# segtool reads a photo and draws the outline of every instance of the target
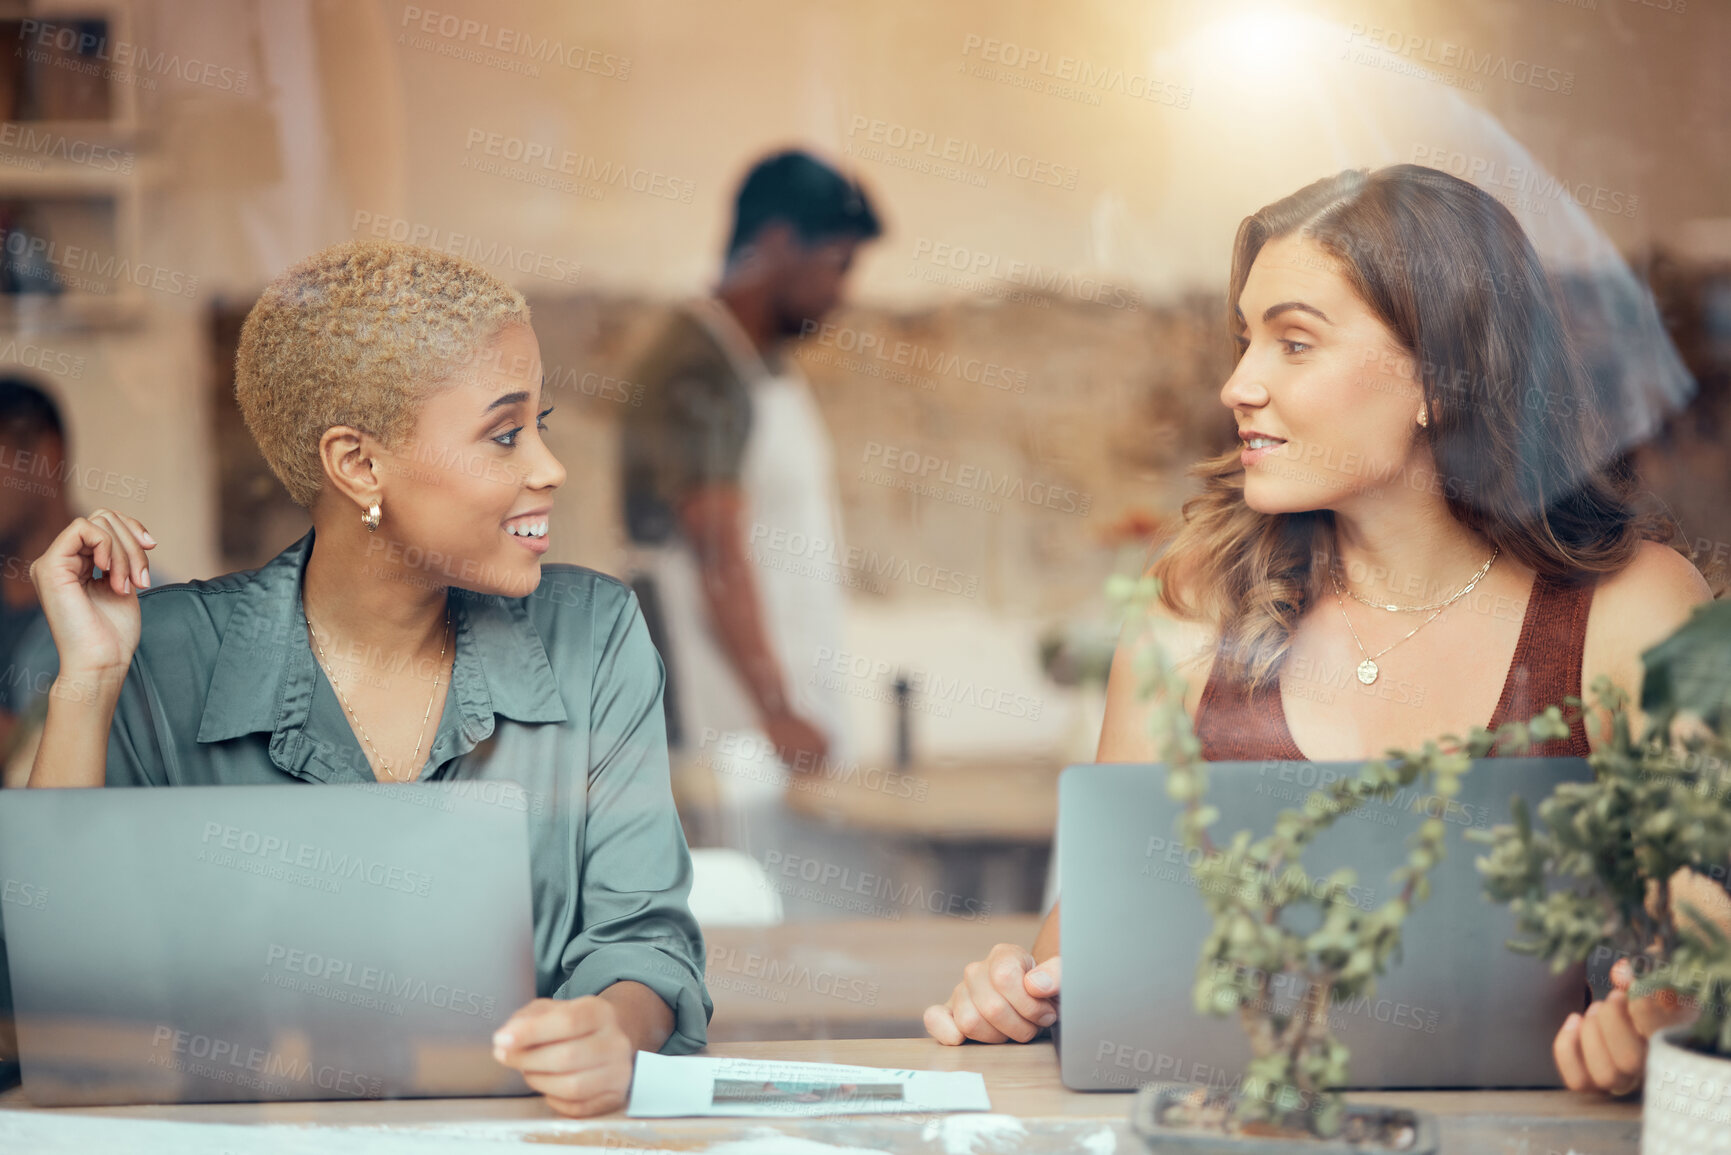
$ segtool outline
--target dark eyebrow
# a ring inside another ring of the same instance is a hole
[[[1324,312],[1315,307],[1300,301],[1286,301],[1274,305],[1265,310],[1262,319],[1264,323],[1270,322],[1279,314],[1289,311],[1298,311],[1311,314],[1329,324],[1333,323]]]
[[[518,404],[530,400],[530,395],[525,391],[517,391],[500,396],[488,406],[486,412],[490,413],[494,410],[501,407]]]

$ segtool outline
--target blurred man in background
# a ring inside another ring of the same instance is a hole
[[[0,375],[0,784],[15,785],[12,765],[27,775],[49,688],[58,672],[58,657],[28,569],[73,517],[64,493],[67,455],[66,435],[58,408],[49,395],[20,376]]]
[[[805,379],[785,347],[838,306],[858,247],[881,234],[880,222],[860,185],[809,153],[788,150],[759,160],[740,186],[721,279],[712,296],[676,309],[629,378],[643,388],[643,405],[628,412],[622,455],[625,523],[634,548],[635,584],[668,669],[669,736],[677,751],[715,770],[724,842],[743,849],[764,845],[777,819],[787,774],[814,773],[847,757],[845,704],[811,678],[820,653],[842,649],[844,593],[838,566],[840,531],[830,438]]]

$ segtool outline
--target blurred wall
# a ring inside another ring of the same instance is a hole
[[[854,645],[916,664],[937,659],[1053,703],[1037,720],[966,711],[921,716],[934,745],[971,748],[1071,741],[1075,703],[1040,680],[1034,641],[1047,625],[1097,609],[1099,578],[1125,556],[1112,524],[1124,515],[1170,516],[1185,492],[1180,471],[1224,428],[1214,396],[1227,362],[1217,309],[1232,233],[1246,212],[1340,166],[1420,160],[1484,180],[1538,236],[1583,221],[1628,255],[1703,234],[1731,207],[1731,87],[1721,79],[1731,6],[1603,0],[1360,0],[1235,3],[773,3],[319,0],[149,0],[131,5],[127,36],[177,61],[132,74],[138,126],[116,143],[137,158],[138,258],[178,273],[181,291],[146,290],[127,321],[35,335],[82,366],[48,376],[70,407],[77,457],[144,482],[127,501],[164,542],[163,571],[193,577],[218,571],[211,303],[243,309],[271,274],[325,243],[386,234],[452,248],[490,264],[531,295],[560,404],[552,439],[572,471],[553,556],[613,570],[620,563],[612,442],[631,354],[668,300],[705,289],[715,273],[733,186],[755,154],[791,142],[818,148],[858,172],[884,211],[891,233],[864,253],[854,303],[801,352],[838,443],[850,544],[939,566],[969,594],[892,575],[855,591]],[[946,489],[911,493],[906,465],[934,459]],[[899,340],[929,366],[916,372],[882,359]],[[887,736],[882,705],[861,694],[861,723]],[[981,473],[1017,486],[1007,500],[973,488]],[[121,503],[98,482],[81,504]]]

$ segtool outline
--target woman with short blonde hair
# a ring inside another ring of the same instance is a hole
[[[150,786],[475,780],[512,785],[528,800],[537,998],[501,1024],[494,1053],[561,1112],[584,1116],[622,1105],[637,1050],[692,1051],[704,1045],[711,1004],[703,984],[702,939],[689,911],[690,860],[671,797],[662,705],[663,671],[632,593],[616,580],[572,565],[544,565],[554,494],[566,476],[540,435],[547,414],[539,349],[522,295],[470,261],[424,248],[367,241],[330,247],[284,272],[269,285],[245,322],[237,360],[237,398],[262,452],[293,498],[311,511],[313,531],[259,570],[151,589],[148,556],[158,545],[139,520],[104,508],[71,522],[32,570],[61,662],[30,786]]]

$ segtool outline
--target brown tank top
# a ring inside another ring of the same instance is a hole
[[[1567,586],[1538,575],[1534,582],[1514,654],[1488,728],[1494,730],[1510,720],[1523,720],[1547,706],[1581,695],[1581,674],[1587,619],[1595,586],[1590,584]],[[1286,720],[1278,684],[1253,694],[1241,684],[1221,676],[1218,661],[1205,686],[1194,723],[1205,761],[1308,760],[1295,743]],[[1590,752],[1581,711],[1566,708],[1570,731],[1569,738],[1547,740],[1528,749],[1527,756],[1585,756]]]

